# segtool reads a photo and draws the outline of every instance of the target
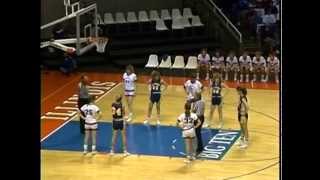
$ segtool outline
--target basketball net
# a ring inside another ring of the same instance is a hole
[[[104,37],[89,37],[88,41],[91,43],[94,43],[96,45],[96,49],[98,53],[103,53],[105,52],[105,48],[108,42],[108,38]]]

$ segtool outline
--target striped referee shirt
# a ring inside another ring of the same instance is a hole
[[[204,115],[205,107],[205,102],[202,100],[196,100],[198,101],[194,102],[193,108],[193,112],[195,112],[197,116],[202,116]]]

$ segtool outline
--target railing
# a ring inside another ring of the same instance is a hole
[[[210,5],[211,4],[213,8],[213,12],[216,14],[226,27],[233,35],[238,40],[241,45],[242,41],[242,35],[241,33],[234,25],[225,15],[217,5],[211,0],[207,0],[207,3],[208,1]]]

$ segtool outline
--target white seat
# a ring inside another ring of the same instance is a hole
[[[184,61],[184,57],[182,56],[176,56],[175,58],[174,65],[173,63],[172,68],[177,69],[184,69],[185,65]]]
[[[191,27],[191,25],[188,18],[184,17],[182,17],[180,21],[181,21],[181,25],[184,27]]]
[[[161,12],[161,19],[166,20],[170,20],[171,18],[170,14],[168,9],[162,9]]]
[[[149,19],[146,11],[139,11],[138,20],[140,22],[145,22],[149,21]]]
[[[159,67],[160,68],[171,68],[172,63],[171,60],[171,56],[167,56],[167,58],[166,59],[162,59],[160,64]]]
[[[105,13],[104,16],[104,23],[107,24],[111,24],[115,23],[113,17],[111,13]]]
[[[160,19],[158,20],[156,20],[156,29],[157,31],[161,31],[168,30],[167,26],[165,25],[164,20]]]
[[[149,58],[147,64],[144,66],[150,68],[158,67],[159,63],[158,62],[158,56],[156,54],[153,54],[149,55]]]
[[[172,22],[172,28],[173,30],[180,29],[184,29],[183,22],[182,23],[182,18],[176,18],[178,19],[173,19]]]
[[[192,8],[184,8],[183,11],[183,17],[190,18],[194,17],[193,16],[191,9]]]
[[[185,68],[188,69],[197,69],[197,57],[195,56],[190,56],[189,55],[187,64]]]
[[[137,22],[138,21],[136,16],[135,12],[130,11],[130,12],[127,13],[127,22]]]
[[[191,25],[194,26],[203,26],[202,22],[201,21],[199,16],[193,16],[192,19]]]
[[[155,21],[160,19],[158,12],[155,10],[150,10],[150,20]]]
[[[172,9],[172,19],[182,18],[180,17],[182,17],[179,9]]]
[[[116,18],[116,23],[126,23],[126,20],[124,14],[122,12],[118,12],[117,11],[116,16],[115,20]]]

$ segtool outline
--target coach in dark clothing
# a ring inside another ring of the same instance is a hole
[[[204,122],[204,115],[205,107],[205,103],[201,98],[201,93],[197,93],[195,98],[193,107],[193,111],[198,117],[198,121],[199,119],[201,123],[199,127],[195,129],[196,133],[197,141],[197,146],[196,153],[199,154],[203,151],[202,137],[201,132],[202,126]]]
[[[84,105],[89,103],[89,97],[88,84],[88,77],[82,74],[81,79],[78,85],[79,86],[78,97],[78,107],[80,111],[81,111],[80,108]],[[80,130],[81,134],[84,134],[85,130],[84,125],[85,127],[85,119],[82,119],[80,116]],[[84,117],[84,115],[82,111],[81,113],[83,114]]]

